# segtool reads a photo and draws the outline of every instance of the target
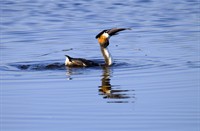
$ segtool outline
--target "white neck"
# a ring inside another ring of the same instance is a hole
[[[108,49],[109,48],[100,47],[101,49],[101,51],[105,60],[106,65],[110,66],[111,65],[113,64],[113,60],[111,55]]]

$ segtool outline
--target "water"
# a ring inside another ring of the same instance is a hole
[[[76,0],[78,1],[53,0],[49,1],[45,0],[23,0],[19,1],[11,0],[0,0],[1,21],[0,19],[1,37],[0,47],[1,61],[0,67],[1,75],[0,90],[1,110],[0,115],[1,119],[0,124],[0,130],[5,131],[58,131],[74,130],[79,131],[98,130],[109,131],[113,130],[142,131],[150,130],[155,131],[196,131],[200,130],[200,95],[199,90],[200,68],[199,49],[200,41],[200,14],[199,9],[200,3],[196,0],[169,0],[165,1],[151,0],[119,1],[114,0],[92,1]],[[88,68],[66,68],[63,64],[65,59],[64,55],[67,54],[73,57],[80,57],[103,61],[100,51],[99,46],[95,37],[101,30],[113,27],[131,27],[132,31],[125,31],[111,38],[109,48],[115,61],[114,66],[107,68],[100,67]]]

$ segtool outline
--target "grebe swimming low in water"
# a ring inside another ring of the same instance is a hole
[[[110,29],[107,29],[102,31],[97,35],[96,36],[96,40],[97,38],[100,45],[100,48],[104,58],[105,62],[104,66],[111,66],[113,64],[113,60],[111,55],[107,47],[108,47],[109,43],[109,38],[114,35],[115,35],[119,34],[117,33],[124,30],[132,30],[129,28],[114,28]],[[81,67],[98,66],[102,66],[102,64],[97,63],[93,61],[84,59],[82,58],[73,58],[67,55],[66,56],[65,65],[71,67]]]

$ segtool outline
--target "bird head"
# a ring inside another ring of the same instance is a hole
[[[109,38],[110,38],[109,34],[105,31],[106,32],[102,32],[98,37],[96,37],[98,41],[98,42],[100,45],[101,46],[105,48],[109,45]]]
[[[111,29],[107,29],[102,31],[98,34],[96,35],[96,39],[97,39],[101,47],[102,47],[106,48],[109,44],[109,38],[114,35],[115,35],[119,34],[117,33],[124,30],[132,30],[129,28],[113,28]]]

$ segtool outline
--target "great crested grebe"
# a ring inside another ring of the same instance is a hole
[[[117,33],[124,30],[132,30],[129,28],[114,28],[110,29],[107,29],[102,31],[97,35],[96,36],[96,40],[97,38],[100,45],[100,48],[103,55],[105,61],[105,65],[107,66],[111,66],[113,64],[113,60],[111,55],[107,47],[108,47],[109,43],[109,38],[114,35],[115,35],[119,34]],[[97,66],[101,66],[102,64],[97,63],[93,61],[84,59],[82,58],[73,58],[67,55],[64,56],[66,56],[65,65],[71,67],[82,67]]]

